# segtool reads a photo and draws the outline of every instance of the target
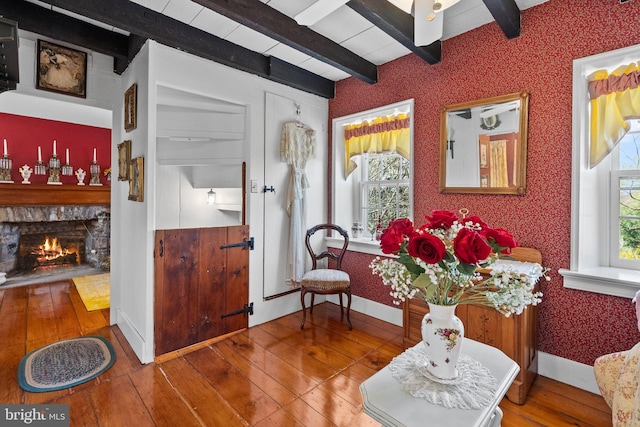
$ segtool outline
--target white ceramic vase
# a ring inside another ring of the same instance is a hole
[[[445,306],[428,303],[430,312],[423,317],[421,329],[423,342],[425,346],[428,359],[427,372],[436,379],[447,380],[451,380],[457,378],[458,374],[456,367],[459,356],[464,335],[464,326],[462,322],[455,314],[455,310],[457,305]]]

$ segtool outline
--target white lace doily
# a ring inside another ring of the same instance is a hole
[[[494,401],[494,396],[497,390],[497,380],[486,367],[482,366],[479,362],[468,356],[461,354],[457,364],[458,376],[455,380],[449,380],[444,383],[433,380],[424,375],[428,360],[424,345],[418,345],[408,349],[403,353],[392,360],[389,366],[391,374],[412,396],[425,399],[431,403],[441,405],[448,408],[473,409],[480,409],[486,407]]]

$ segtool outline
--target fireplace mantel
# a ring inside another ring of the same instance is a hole
[[[110,205],[110,186],[96,186],[60,185],[38,184],[0,184],[0,206],[39,206],[62,205]]]

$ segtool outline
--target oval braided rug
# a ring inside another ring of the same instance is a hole
[[[33,392],[44,392],[58,390],[72,387],[90,380],[105,372],[115,363],[116,353],[109,341],[99,336],[86,336],[58,341],[35,350],[25,355],[19,363],[18,372],[18,379],[20,387],[26,391]]]

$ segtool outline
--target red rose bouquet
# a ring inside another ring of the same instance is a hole
[[[382,234],[380,245],[384,254],[397,255],[396,259],[376,257],[370,265],[373,274],[381,276],[384,285],[390,285],[395,304],[417,295],[427,302],[440,305],[477,304],[492,306],[507,316],[513,313],[519,314],[528,305],[537,305],[542,294],[533,290],[541,275],[548,279],[545,268],[536,263],[525,263],[526,268],[516,267],[512,264],[495,264],[499,254],[507,255],[519,244],[507,230],[490,227],[476,215],[460,218],[452,211],[434,210],[431,216],[426,216],[427,223],[417,228],[406,218],[391,221]],[[483,278],[476,270],[491,267],[489,278]]]

